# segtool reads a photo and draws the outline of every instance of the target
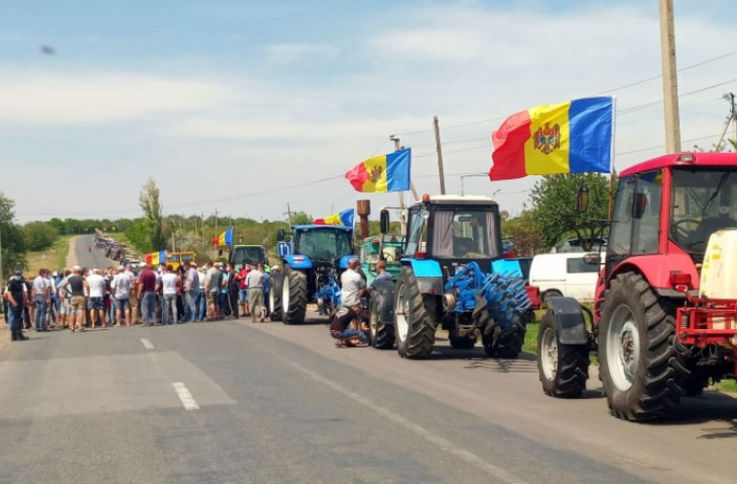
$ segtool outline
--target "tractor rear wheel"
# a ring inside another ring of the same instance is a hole
[[[282,274],[275,274],[271,276],[272,282],[272,286],[269,292],[269,317],[271,321],[278,321],[282,319],[282,304],[281,300],[283,291],[284,275]]]
[[[588,377],[589,357],[589,349],[587,345],[566,345],[560,343],[555,316],[552,311],[547,311],[541,321],[539,330],[537,351],[538,355],[538,371],[543,390],[546,395],[562,398],[575,398],[580,396],[585,389]]]
[[[371,345],[377,349],[389,349],[394,346],[395,338],[394,326],[386,323],[380,320],[380,314],[381,294],[377,292],[372,294],[370,306],[370,319],[369,321]]]
[[[425,306],[422,293],[420,293],[417,280],[411,268],[407,266],[401,268],[395,296],[394,325],[396,337],[397,349],[400,356],[408,358],[421,358],[429,356],[432,352],[435,334],[435,322],[432,314]]]
[[[599,342],[600,376],[611,413],[617,417],[629,420],[648,420],[664,416],[676,406],[683,392],[684,377],[677,367],[678,363],[673,341],[675,330],[675,321],[672,310],[666,302],[660,301],[645,279],[639,274],[628,272],[619,275],[611,281],[610,288],[605,291],[599,330]]]
[[[281,299],[282,307],[282,322],[287,325],[301,323],[304,321],[306,311],[307,295],[307,279],[305,273],[297,270],[289,270],[285,273],[282,285],[282,295]]]

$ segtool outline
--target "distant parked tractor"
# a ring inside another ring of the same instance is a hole
[[[290,251],[283,257],[284,267],[283,275],[274,276],[270,296],[271,320],[281,320],[286,324],[296,324],[304,321],[308,302],[315,302],[320,314],[331,315],[337,308],[340,303],[340,295],[339,276],[348,266],[349,259],[353,257],[352,227],[322,225],[301,225],[292,227],[292,243]],[[281,230],[278,239],[283,240],[285,235]]]
[[[499,210],[497,204],[488,197],[424,196],[423,201],[410,207],[406,240],[398,281],[390,296],[393,300],[393,311],[386,311],[386,304],[371,301],[371,333],[380,332],[388,325],[393,325],[398,353],[405,358],[424,358],[432,353],[437,325],[448,331],[451,347],[471,350],[479,336],[488,355],[514,359],[521,351],[525,333],[525,325],[521,317],[530,304],[518,261],[502,259]],[[388,211],[381,212],[381,233],[387,234],[389,222]]]
[[[260,263],[267,265],[268,262],[266,252],[264,247],[260,245],[253,245],[235,244],[230,250],[228,261],[233,267],[240,267],[246,264],[249,264],[254,266]]]
[[[711,379],[734,378],[737,370],[737,225],[733,217],[737,210],[737,154],[703,153],[683,153],[663,156],[641,163],[622,172],[615,200],[604,265],[598,281],[593,313],[570,298],[550,298],[550,309],[543,318],[539,334],[539,376],[545,393],[557,397],[576,397],[582,395],[588,376],[589,352],[598,351],[600,377],[610,410],[615,417],[631,420],[647,420],[665,416],[676,407],[682,395],[699,395]],[[600,264],[599,253],[586,255],[590,264]],[[579,196],[579,207],[586,206]]]
[[[401,270],[401,256],[404,245],[404,237],[387,235],[370,237],[364,240],[360,250],[360,256],[361,267],[366,277],[368,286],[372,284],[377,274],[376,264],[379,260],[383,260],[386,265],[386,271],[392,275],[395,280],[397,279]]]

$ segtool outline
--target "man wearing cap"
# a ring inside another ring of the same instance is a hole
[[[256,268],[250,271],[246,278],[246,284],[249,290],[249,305],[251,310],[252,322],[258,321],[263,322],[265,319],[264,297],[263,290],[263,264],[259,264]]]
[[[10,328],[12,341],[19,341],[29,339],[23,333],[22,327],[23,323],[23,309],[28,303],[27,291],[22,276],[21,270],[16,270],[13,276],[9,279],[8,284],[3,293],[3,298],[8,304],[9,315],[8,323]]]
[[[65,280],[62,284],[64,288],[68,287],[71,295],[70,306],[71,304],[71,316],[70,325],[73,333],[77,330],[83,331],[84,315],[86,305],[85,290],[90,290],[87,282],[82,275],[82,269],[78,266],[74,266],[72,275]]]
[[[129,296],[131,319],[131,324],[135,325],[139,324],[139,309],[138,280],[131,264],[127,264],[125,268],[125,273],[131,280],[131,284]]]
[[[205,287],[206,289],[210,313],[209,320],[217,320],[220,318],[219,303],[219,297],[222,273],[219,269],[220,263],[217,261],[214,265],[208,264],[207,277]]]

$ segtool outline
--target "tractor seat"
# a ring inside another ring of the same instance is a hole
[[[453,241],[454,252],[454,256],[464,256],[468,254],[472,250],[473,246],[473,240],[470,238],[460,237],[456,237]]]

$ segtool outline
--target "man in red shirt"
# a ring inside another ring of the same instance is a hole
[[[142,263],[143,270],[141,272],[139,276],[139,288],[143,322],[144,326],[152,326],[155,321],[155,296],[157,288],[157,278],[156,274],[147,263]]]
[[[240,271],[236,275],[236,279],[239,283],[239,294],[238,301],[240,308],[240,314],[244,317],[249,316],[248,293],[248,287],[245,281],[246,277],[251,269],[249,264],[244,264]]]

